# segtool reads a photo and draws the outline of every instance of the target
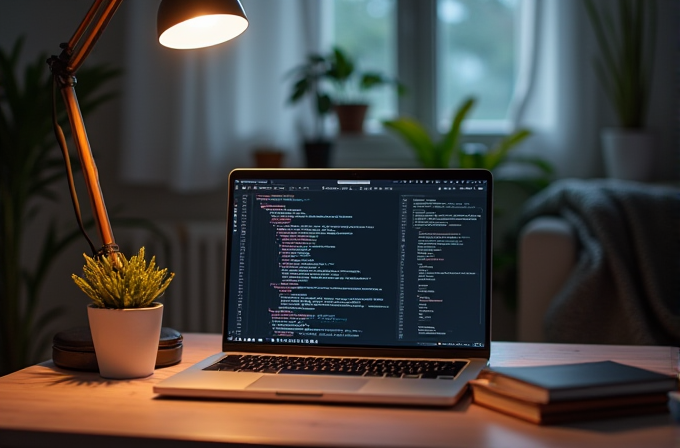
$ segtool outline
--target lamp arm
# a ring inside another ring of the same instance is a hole
[[[94,47],[99,38],[117,10],[123,0],[95,0],[95,1],[69,42],[63,47],[64,52],[68,53],[68,63],[66,68],[69,72],[74,74],[82,64]],[[81,40],[90,27],[89,32],[86,36],[82,44],[80,44]]]
[[[115,241],[100,185],[98,171],[92,153],[80,108],[75,91],[76,80],[75,73],[94,46],[106,26],[123,0],[116,0],[106,1],[96,0],[69,42],[61,45],[62,53],[58,56],[53,56],[47,61],[56,82],[62,94],[73,137],[79,157],[87,190],[102,246],[96,255],[106,255],[110,257],[114,265],[119,265],[116,253],[119,249]],[[84,43],[78,46],[84,35]],[[63,155],[68,158],[68,150]]]

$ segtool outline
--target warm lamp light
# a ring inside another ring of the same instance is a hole
[[[83,170],[83,175],[102,246],[98,251],[84,230],[70,164],[70,160],[65,138],[56,118],[56,105],[53,120],[56,136],[64,156],[74,210],[80,227],[94,254],[100,256],[105,255],[111,257],[113,263],[117,263],[116,254],[119,250],[115,242],[100,186],[98,175],[75,92],[76,81],[75,74],[91,50],[123,0],[95,0],[92,6],[69,42],[61,44],[62,52],[59,56],[53,56],[47,61],[53,74],[55,92],[58,87],[62,94],[74,140]],[[159,7],[157,22],[159,39],[162,44],[173,48],[184,49],[204,47],[224,42],[241,34],[248,26],[247,18],[239,0],[163,0]]]
[[[185,0],[165,0],[159,7],[157,21],[158,37],[161,44],[170,48],[180,49],[201,48],[221,43],[234,38],[244,32],[248,26],[248,21],[241,5],[238,0],[227,1],[205,0],[194,2],[189,2]]]

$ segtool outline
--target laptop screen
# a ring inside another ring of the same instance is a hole
[[[230,207],[228,219],[227,273],[224,341],[254,344],[354,347],[433,348],[488,348],[491,223],[491,175],[481,170],[235,170],[230,179]]]

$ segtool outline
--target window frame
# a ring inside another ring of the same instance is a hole
[[[438,39],[437,0],[397,0],[397,71],[399,79],[409,87],[409,94],[399,99],[398,115],[415,116],[431,130],[440,133],[447,127],[438,122],[436,101],[437,95],[437,47]],[[522,108],[525,101],[526,89],[522,87],[526,84],[527,68],[521,59],[530,55],[534,48],[520,48],[527,43],[526,29],[520,26],[518,32],[516,57],[518,69],[514,92],[508,107],[508,118],[503,120],[482,120],[468,119],[463,126],[468,134],[499,137],[510,133],[515,123],[515,111]],[[522,0],[524,4],[518,15],[525,16],[535,7],[532,0]],[[419,32],[421,30],[431,30],[430,34]]]
[[[398,98],[397,116],[415,116],[434,135],[442,135],[442,126],[437,121],[437,12],[437,0],[396,0],[396,26],[397,76],[402,83],[408,87],[408,93]],[[415,160],[407,151],[387,151],[388,147],[401,143],[382,129],[371,126],[365,136],[338,136],[337,143],[339,155],[336,160],[339,166],[351,166],[353,161],[374,166],[383,158],[390,158],[389,166],[410,166]],[[522,68],[522,63],[518,60],[518,77],[515,84],[515,92],[509,106],[510,116],[505,120],[479,120],[469,119],[464,123],[462,141],[480,143],[488,147],[500,138],[510,133],[516,124],[517,118],[514,111],[523,108],[527,92],[520,88],[528,80],[519,78],[532,72]],[[518,38],[518,58],[527,57],[520,52],[527,50],[519,47],[526,42],[526,35]],[[521,0],[530,8],[535,8],[534,0]],[[375,157],[366,157],[362,154],[375,149]],[[325,36],[330,43],[332,36]],[[422,30],[432,30],[425,34]]]

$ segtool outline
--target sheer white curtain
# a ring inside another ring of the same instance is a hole
[[[526,102],[515,110],[514,123],[529,127],[535,135],[525,143],[525,149],[552,162],[559,177],[596,177],[602,175],[603,171],[598,136],[599,130],[607,121],[610,114],[605,98],[598,83],[591,63],[596,47],[583,4],[579,1],[549,0],[535,0],[534,31],[536,36],[533,40],[535,55],[530,84],[527,88]]]
[[[310,119],[301,110],[285,104],[291,81],[284,76],[293,66],[301,62],[308,52],[318,50],[319,2],[315,0],[242,0],[250,22],[249,29],[234,40],[216,47],[187,51],[166,49],[158,44],[154,28],[147,25],[155,16],[158,2],[138,1],[127,4],[126,80],[123,98],[122,148],[121,178],[130,183],[164,185],[181,192],[205,191],[222,185],[230,168],[238,166],[252,166],[251,151],[258,146],[275,146],[287,151],[289,160],[298,158],[299,129]]]

